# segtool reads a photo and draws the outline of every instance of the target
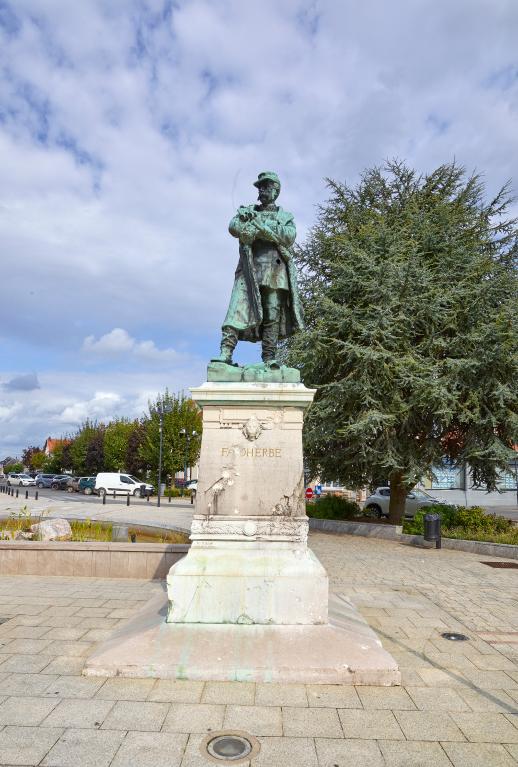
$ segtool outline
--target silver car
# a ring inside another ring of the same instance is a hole
[[[8,476],[8,480],[7,484],[9,485],[28,486],[32,486],[36,484],[34,479],[28,475],[23,473],[15,474],[11,472]]]
[[[374,516],[381,518],[389,516],[390,491],[390,487],[378,487],[375,492],[368,496],[364,504],[364,510]],[[446,505],[450,504],[434,497],[423,491],[418,489],[414,489],[406,496],[405,513],[405,517],[413,517],[418,511],[424,507],[440,503]]]

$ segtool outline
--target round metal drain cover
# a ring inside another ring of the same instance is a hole
[[[440,635],[444,638],[451,641],[468,641],[469,637],[465,635],[459,633],[453,632],[445,632]]]
[[[207,749],[210,755],[220,760],[233,761],[243,759],[251,753],[252,749],[252,744],[246,738],[236,735],[225,734],[216,737],[209,741],[207,745]]]

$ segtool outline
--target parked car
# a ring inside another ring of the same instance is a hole
[[[388,517],[389,513],[390,491],[390,487],[378,487],[366,500],[364,504],[364,510],[378,517]],[[445,502],[438,499],[419,489],[415,489],[407,494],[405,506],[405,517],[413,517],[417,511],[427,506]]]
[[[68,477],[68,479],[66,487],[67,492],[71,493],[75,492],[79,492],[79,482],[82,477],[72,476],[73,477]]]
[[[99,473],[96,478],[95,488],[101,497],[108,493],[125,494],[140,495],[142,485],[145,493],[152,493],[154,490],[153,485],[144,482],[128,474],[116,473]]]
[[[51,488],[55,490],[66,490],[68,481],[70,479],[70,475],[55,475],[53,479],[51,484]]]
[[[187,490],[190,490],[190,496],[191,504],[194,504],[196,497],[198,481],[197,479],[193,479],[193,480],[188,481],[185,486]]]
[[[90,477],[83,477],[79,478],[78,487],[78,492],[82,493],[86,495],[90,495],[97,492],[95,489],[96,476],[92,476]]]
[[[39,489],[46,488],[50,488],[53,480],[56,475],[52,474],[38,474],[35,479],[36,485]]]
[[[23,473],[10,473],[8,476],[7,484],[15,486],[31,486],[35,485],[35,480],[27,474]]]

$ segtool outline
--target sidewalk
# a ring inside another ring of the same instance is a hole
[[[169,503],[163,500],[160,509],[156,505],[156,499],[147,503],[135,503],[127,507],[125,498],[119,497],[115,500],[109,499],[104,506],[102,502],[88,501],[68,500],[64,493],[63,500],[58,500],[41,497],[37,501],[33,498],[26,499],[21,497],[17,498],[0,494],[0,517],[7,517],[11,512],[18,513],[26,507],[32,514],[53,517],[64,517],[68,519],[88,519],[159,527],[163,529],[171,529],[189,532],[194,508],[189,502],[181,499],[174,499]]]
[[[518,582],[516,571],[489,568],[474,554],[434,549],[425,551],[390,541],[312,533],[309,544],[329,572],[331,590],[350,597],[398,661],[404,678],[401,688],[201,682],[81,677],[84,656],[163,586],[145,581],[19,576],[0,577],[0,639],[0,765],[41,765],[47,767],[203,767],[214,765],[199,750],[204,737],[221,729],[243,730],[257,737],[262,748],[251,767],[451,767],[516,767],[518,761]],[[468,642],[450,642],[440,636],[444,631],[458,631],[470,637]]]

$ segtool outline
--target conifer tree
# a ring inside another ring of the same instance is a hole
[[[319,389],[305,425],[305,454],[313,472],[358,488],[385,476],[391,484],[390,520],[401,521],[407,492],[444,457],[471,465],[474,481],[490,490],[496,486],[499,471],[507,466],[513,445],[518,442],[517,222],[508,215],[512,201],[507,185],[489,202],[483,180],[453,163],[443,165],[427,175],[420,175],[399,161],[366,171],[355,188],[329,180],[330,198],[320,209],[318,220],[298,254],[307,330],[293,337],[288,348],[288,361],[300,368],[305,384]]]

